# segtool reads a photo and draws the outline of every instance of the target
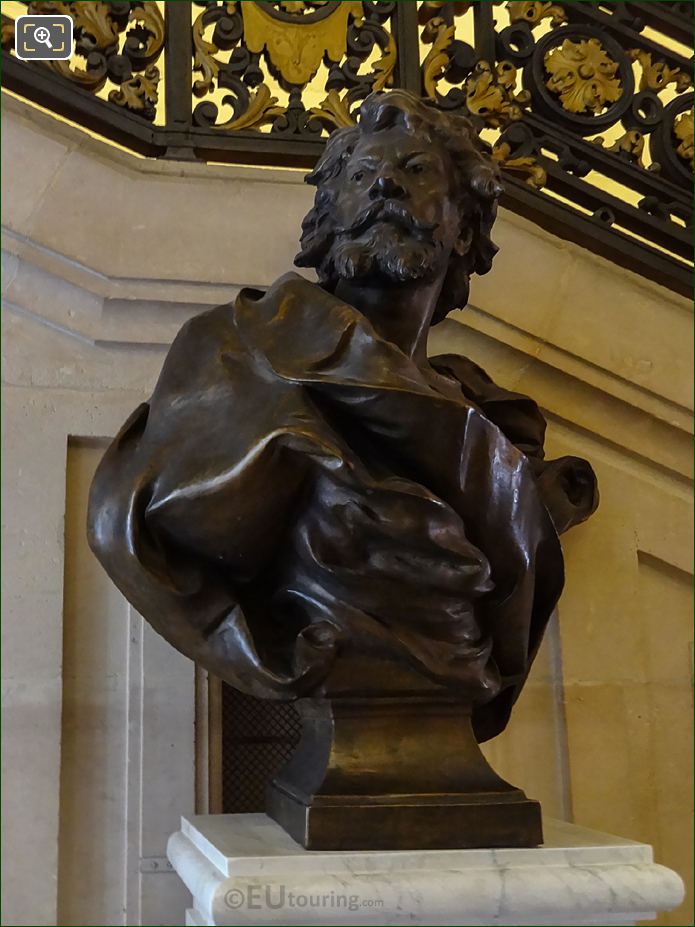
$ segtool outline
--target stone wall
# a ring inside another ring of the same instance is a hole
[[[122,152],[3,93],[4,480],[5,580],[3,592],[5,923],[10,924],[180,924],[187,897],[164,859],[165,838],[207,793],[201,717],[204,701],[192,665],[153,635],[113,588],[87,550],[83,528],[87,486],[102,449],[132,408],[149,395],[171,338],[188,316],[233,297],[241,285],[264,286],[291,266],[301,220],[312,199],[301,172],[151,161]],[[603,501],[593,521],[566,536],[567,590],[508,730],[486,748],[498,771],[543,802],[545,813],[654,845],[656,858],[690,880],[685,907],[662,918],[664,924],[692,923],[692,471],[692,314],[689,302],[502,211],[494,235],[501,248],[492,274],[474,281],[470,306],[433,330],[431,351],[461,351],[483,366],[504,386],[530,393],[548,413],[548,455],[573,453],[590,458],[598,474]]]

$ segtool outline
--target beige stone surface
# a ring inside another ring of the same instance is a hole
[[[611,379],[606,375],[599,386],[558,374],[557,360],[551,365],[480,333],[475,315],[469,328],[465,312],[432,333],[432,350],[467,352],[502,383],[533,395],[549,414],[548,457],[575,454],[589,458],[597,472],[602,500],[593,519],[564,536],[567,580],[559,608],[559,667],[564,695],[560,711],[567,761],[563,782],[572,819],[581,824],[654,844],[657,859],[679,871],[689,891],[680,909],[659,918],[658,923],[677,925],[693,923],[692,845],[693,841],[692,760],[693,713],[691,663],[692,641],[692,445],[678,418],[670,422],[666,403],[658,411],[661,419],[609,394]],[[497,741],[509,740],[509,747],[493,754],[494,740],[489,749],[501,771],[529,791],[531,782],[548,808],[559,794],[550,787],[555,778],[547,773],[562,763],[563,738],[558,738],[551,756],[537,729],[549,730],[553,711],[547,710],[529,732],[527,705],[539,703],[533,676],[508,729]],[[526,735],[534,748],[524,753]]]
[[[128,748],[127,700],[128,638],[128,606],[95,567],[84,538],[86,492],[96,464],[103,451],[103,441],[92,445],[75,445],[67,449],[65,541],[66,547],[63,624],[60,821],[59,825],[58,924],[78,924],[88,919],[95,894],[101,898],[99,909],[106,924],[118,920],[124,894],[125,866],[112,871],[109,862],[125,837]],[[91,606],[98,602],[97,614]]]
[[[557,661],[557,628],[551,627],[547,635],[528,681],[514,709],[513,720],[505,732],[483,746],[483,751],[495,770],[504,778],[525,791],[528,797],[541,801],[544,817],[570,818],[570,793],[567,775],[567,750],[564,727],[564,710],[560,667]]]
[[[678,871],[687,883],[687,899],[678,910],[661,916],[658,923],[677,925],[693,923],[692,845],[693,841],[693,714],[691,660],[692,638],[692,495],[686,484],[642,463],[627,467],[618,452],[563,428],[550,431],[553,453],[585,453],[595,465],[602,491],[601,506],[594,520],[566,537],[567,584],[560,611],[572,809],[576,822],[654,844],[656,858]]]
[[[3,620],[4,720],[3,780],[4,912],[7,924],[89,923],[152,924],[182,920],[186,895],[164,861],[164,843],[179,814],[192,810],[195,751],[193,667],[142,626],[90,558],[81,530],[87,486],[101,446],[153,387],[167,346],[186,317],[232,298],[242,284],[263,285],[290,268],[302,217],[312,197],[297,172],[146,161],[110,148],[11,99],[4,107],[5,194],[3,198],[4,558]],[[548,454],[579,454],[593,461],[603,498],[595,519],[566,535],[567,585],[559,609],[507,731],[484,748],[501,774],[543,802],[545,813],[654,845],[656,861],[672,867],[689,882],[683,908],[661,919],[662,924],[692,924],[692,312],[687,301],[502,211],[494,234],[501,248],[492,274],[474,281],[470,307],[433,330],[430,350],[466,353],[504,385],[533,394],[549,417]]]

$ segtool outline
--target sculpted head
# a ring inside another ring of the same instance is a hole
[[[482,148],[471,122],[463,116],[439,111],[404,90],[371,94],[361,106],[359,125],[333,132],[315,169],[306,178],[317,188],[314,205],[302,224],[301,249],[294,262],[316,268],[321,285],[332,292],[342,278],[358,284],[401,284],[445,278],[432,320],[433,324],[467,303],[470,274],[488,272],[497,248],[489,238],[502,188],[496,166]]]

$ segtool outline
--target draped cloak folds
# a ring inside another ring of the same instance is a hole
[[[483,741],[503,730],[563,586],[563,562],[558,533],[589,516],[597,504],[596,484],[590,466],[578,458],[543,461],[544,419],[531,399],[499,388],[473,363],[457,355],[430,359],[433,368],[460,386],[460,393],[441,392],[397,346],[383,339],[360,312],[296,274],[287,274],[266,291],[245,290],[231,303],[191,319],[175,339],[150,402],[136,409],[108,449],[96,473],[90,495],[88,534],[93,550],[124,595],[168,642],[237,688],[262,698],[291,699],[316,693],[345,649],[396,661],[473,701],[475,735]]]

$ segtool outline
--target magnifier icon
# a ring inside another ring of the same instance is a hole
[[[50,31],[44,26],[38,26],[34,32],[34,41],[44,44],[51,50],[53,47],[50,41]]]

